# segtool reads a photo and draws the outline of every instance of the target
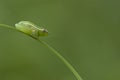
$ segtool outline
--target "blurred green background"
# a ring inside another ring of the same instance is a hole
[[[0,23],[8,24],[9,25],[14,26],[14,24],[22,20],[26,20],[31,21],[38,25],[42,26],[48,29],[49,33],[49,37],[40,38],[45,41],[52,46],[66,58],[74,67],[82,77],[85,80],[120,80],[120,36],[119,38],[120,30],[120,0],[0,0]],[[15,31],[3,28],[0,28],[0,80],[77,80],[74,76],[66,66],[49,50],[37,42],[33,39],[25,35]]]

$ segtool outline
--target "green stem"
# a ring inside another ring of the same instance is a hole
[[[61,53],[59,53],[53,48],[45,42],[38,39],[37,41],[41,43],[49,49],[58,57],[59,57],[59,59],[63,61],[66,66],[67,66],[77,79],[78,80],[83,80],[79,74],[78,73],[68,61],[61,55],[59,54]]]
[[[1,28],[2,27],[8,28],[14,30],[18,30],[13,27],[8,25],[2,24],[0,24]]]
[[[59,53],[53,48],[45,42],[38,39],[33,38],[36,40],[41,43],[49,49],[58,57],[60,57],[58,58],[64,62],[64,63],[70,70],[75,76],[77,79],[78,80],[83,80],[79,74],[78,73],[68,61],[61,55],[59,54],[61,53]],[[13,27],[8,25],[2,24],[0,24],[1,27],[9,28],[10,29],[21,32],[21,31],[20,31]],[[24,33],[24,34],[25,34],[26,33]],[[22,33],[23,33],[23,32],[22,32]]]

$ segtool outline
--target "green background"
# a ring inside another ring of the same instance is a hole
[[[74,67],[82,77],[85,80],[120,80],[120,23],[120,0],[0,0],[0,23],[7,24],[12,26],[16,23],[22,20],[26,20],[31,21],[38,25],[46,28],[49,32],[49,36],[40,38],[45,41],[53,47],[65,57]],[[0,28],[0,80],[77,80],[74,76],[66,66],[49,50],[30,37],[15,31],[3,28]]]

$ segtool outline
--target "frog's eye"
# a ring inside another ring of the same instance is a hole
[[[20,21],[19,23],[15,24],[16,29],[34,38],[37,38],[38,40],[39,36],[44,36],[48,35],[48,31],[45,29],[40,27],[39,29],[35,24],[31,23],[33,22],[25,21]]]

